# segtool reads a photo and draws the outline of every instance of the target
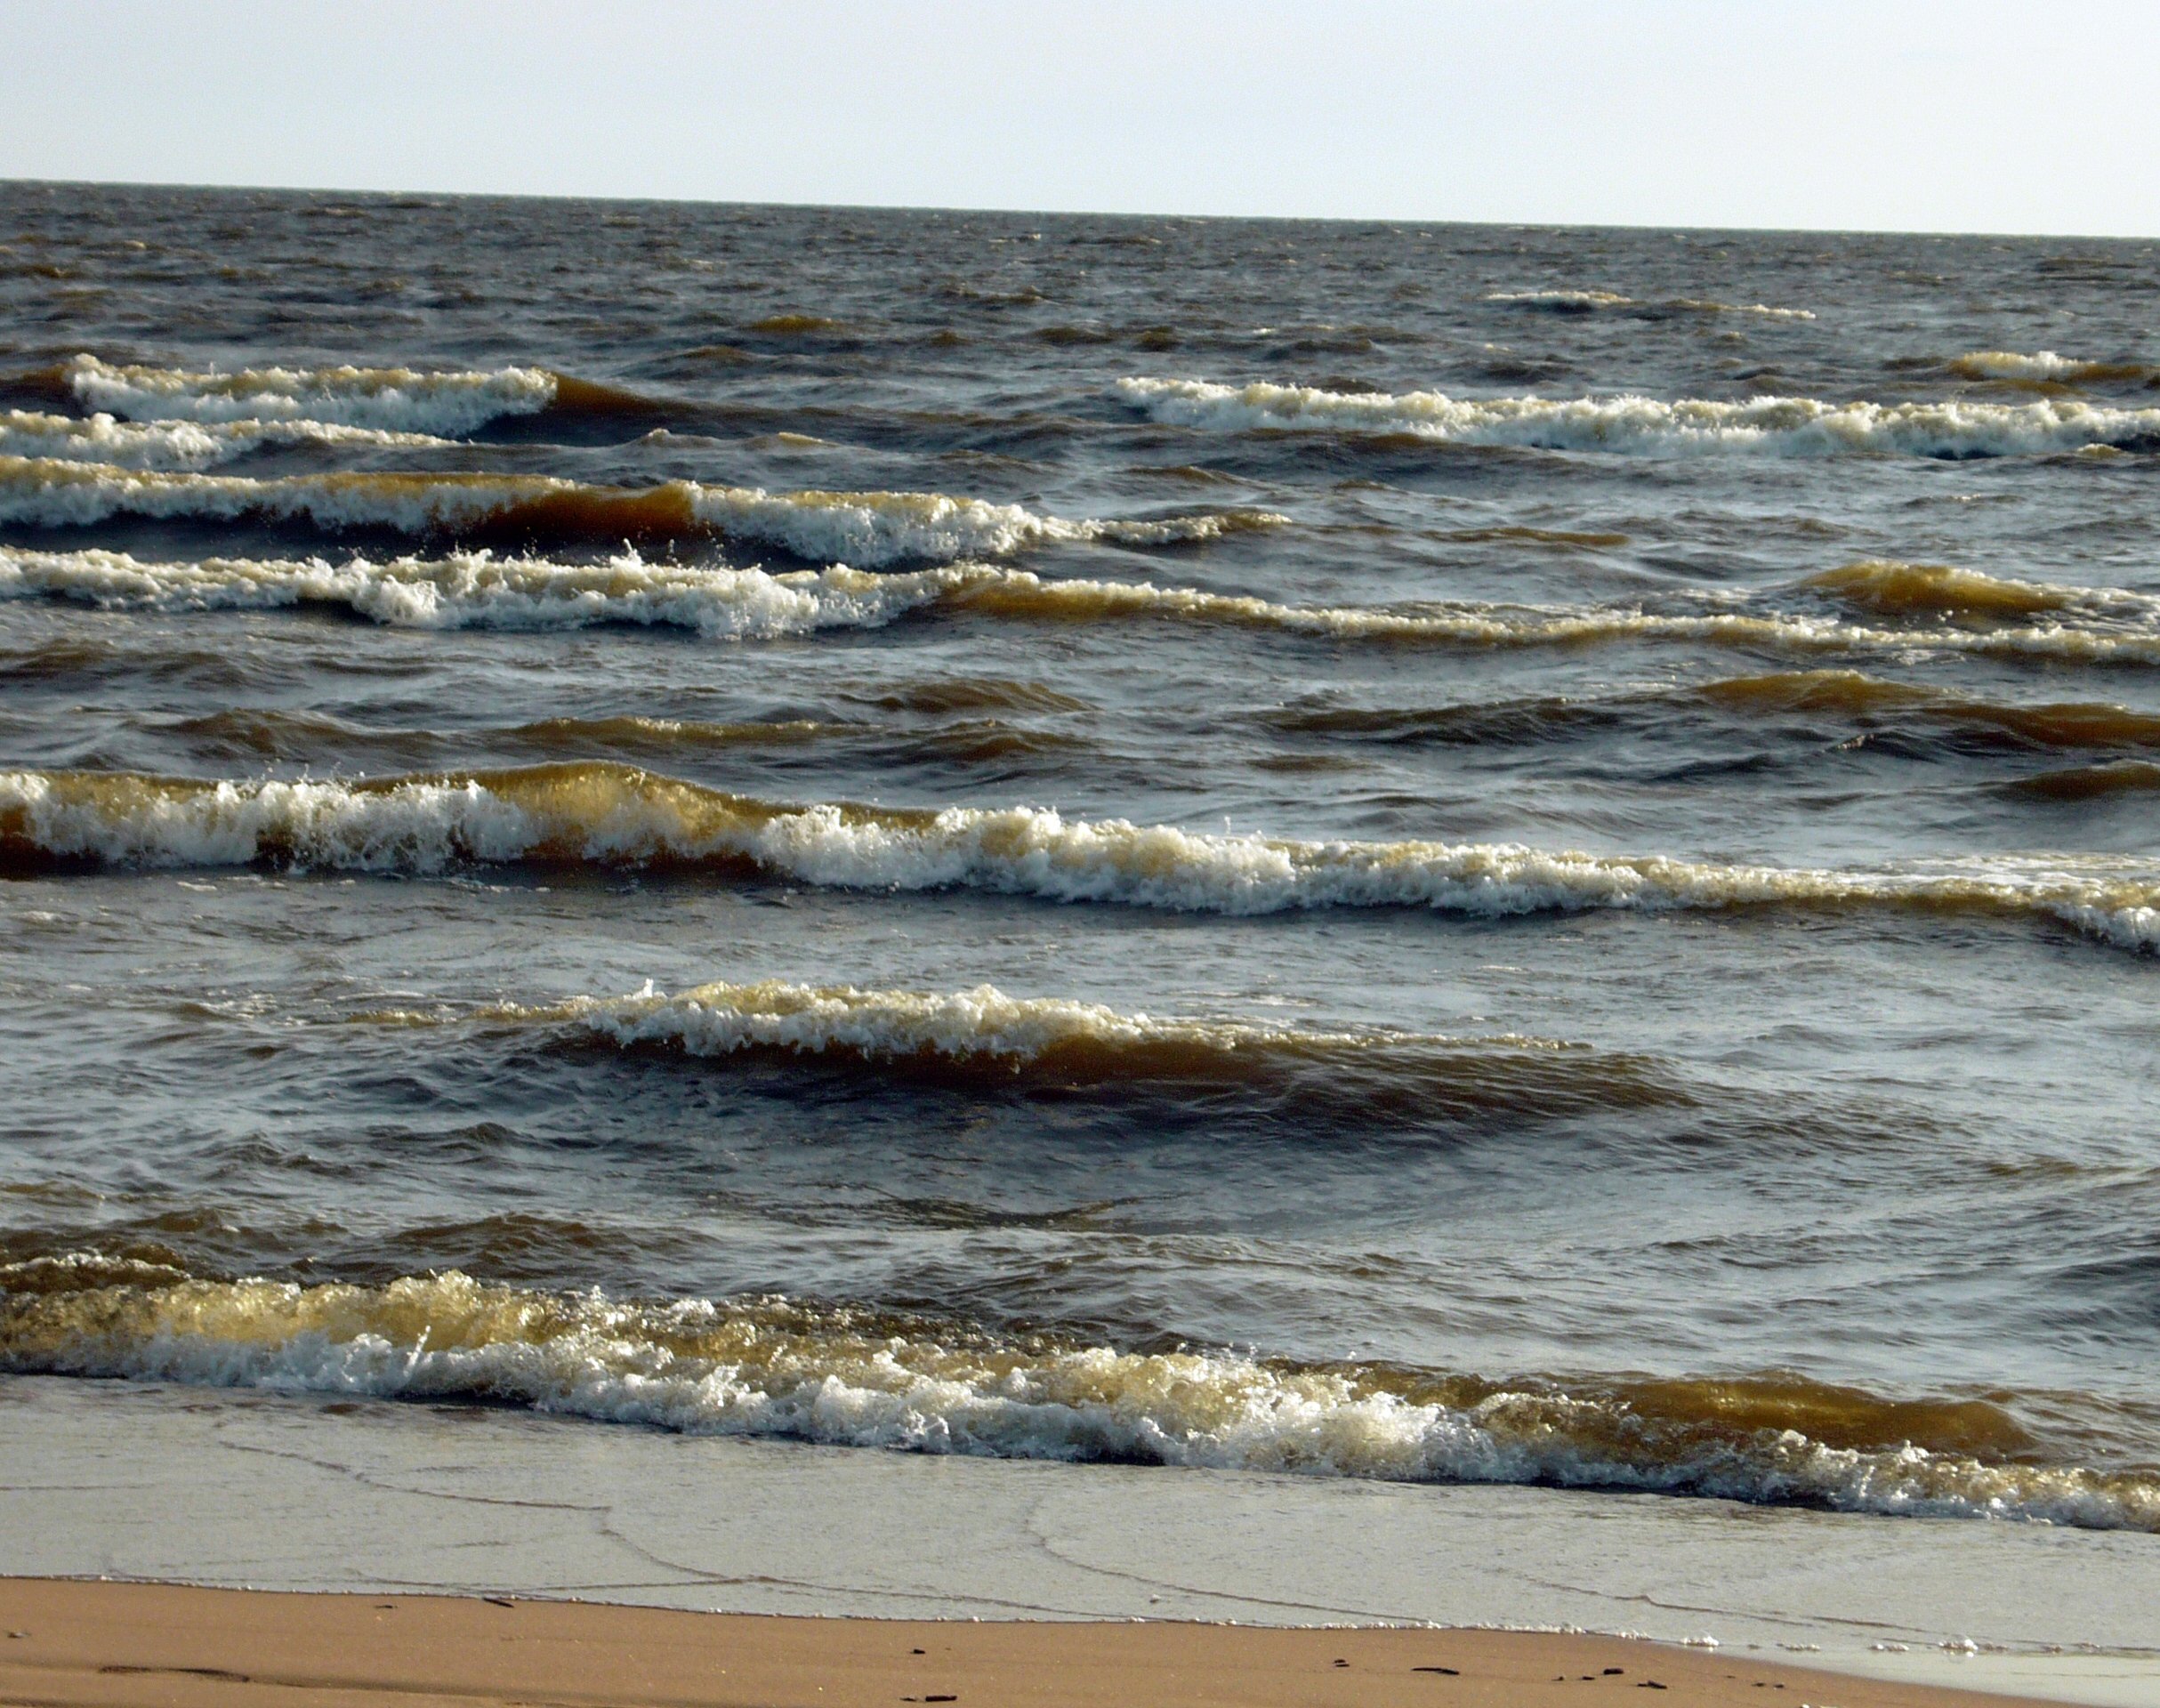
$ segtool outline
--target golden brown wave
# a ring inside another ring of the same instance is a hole
[[[1946,565],[1870,560],[1814,575],[1801,584],[1833,596],[1847,606],[1883,618],[2015,618],[2059,612],[2071,607],[2075,595],[2060,587],[1995,577]]]
[[[1689,687],[1592,697],[1542,696],[1423,706],[1294,705],[1261,714],[1267,726],[1287,733],[1412,743],[1463,744],[1536,742],[1630,725],[1654,724],[1667,713],[1703,709],[1748,719],[1818,719],[1824,737],[1837,739],[1854,730],[1893,730],[1923,741],[1972,742],[1992,746],[2100,751],[2160,746],[2160,715],[2096,702],[2000,703],[1943,688],[1885,680],[1847,669],[1774,672],[1714,681]]]
[[[2065,802],[2083,802],[2127,795],[2160,793],[2160,764],[2146,761],[2121,761],[2116,763],[2046,772],[2022,778],[2005,786],[2006,791],[2030,798]]]
[[[1322,908],[1415,907],[1489,917],[1547,912],[1762,908],[2056,920],[2133,953],[2160,947],[2160,872],[2135,857],[2082,855],[1966,857],[1870,871],[1786,867],[1427,841],[1322,842],[1081,819],[1036,808],[915,810],[762,801],[607,763],[563,763],[516,769],[344,781],[205,781],[88,771],[0,772],[0,857],[20,865],[239,866],[268,861],[316,868],[436,874],[465,862],[675,866],[781,877],[825,886],[900,891],[963,889],[1068,902],[1093,902],[1240,915]]]
[[[1506,1381],[1435,1370],[1263,1359],[1226,1351],[1131,1352],[1081,1335],[995,1333],[955,1321],[868,1306],[810,1305],[774,1297],[644,1302],[490,1284],[454,1270],[381,1285],[207,1278],[87,1252],[0,1266],[0,1369],[423,1398],[480,1398],[592,1419],[697,1431],[1001,1456],[1228,1467],[1390,1480],[1615,1486],[1891,1514],[2014,1518],[2160,1532],[2160,1470],[2091,1467],[2035,1438],[1999,1400],[1962,1396],[1883,1396],[1783,1373],[1661,1380],[1536,1376]]]
[[[352,1015],[351,1023],[434,1027],[461,1022],[544,1031],[697,1058],[776,1057],[971,1089],[1019,1084],[1037,1097],[1052,1092],[1141,1099],[1242,1092],[1261,1106],[1319,1124],[1311,1132],[1408,1132],[1498,1116],[1555,1122],[1595,1113],[1694,1107],[1697,1098],[1660,1065],[1641,1057],[1519,1036],[1439,1036],[1384,1030],[1334,1031],[1120,1012],[1100,1004],[1060,998],[1015,997],[987,985],[950,993],[805,986],[770,980],[537,1005],[495,1004],[469,1012],[394,1010]]]

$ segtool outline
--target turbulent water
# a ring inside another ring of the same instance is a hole
[[[599,1421],[939,1451],[1604,1487],[2160,1531],[2160,253],[2146,245],[1134,220],[14,187],[0,189],[0,1369],[520,1404]]]

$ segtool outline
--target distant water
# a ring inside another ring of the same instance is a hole
[[[1588,1486],[2160,1530],[2160,248],[2098,242],[1306,224],[13,187],[0,197],[0,1368],[525,1404],[594,1419],[947,1451]]]

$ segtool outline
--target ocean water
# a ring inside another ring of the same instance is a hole
[[[934,1452],[1651,1490],[1849,1510],[2160,1531],[2160,248],[2083,241],[1216,222],[4,185],[0,210],[0,1369],[526,1406],[592,1421]]]

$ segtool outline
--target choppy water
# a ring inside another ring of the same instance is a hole
[[[609,1419],[940,1449],[1611,1486],[2160,1529],[2160,1135],[2153,1090],[2160,916],[2160,361],[2152,245],[1029,217],[0,187],[0,1358],[8,1368],[488,1398]]]

